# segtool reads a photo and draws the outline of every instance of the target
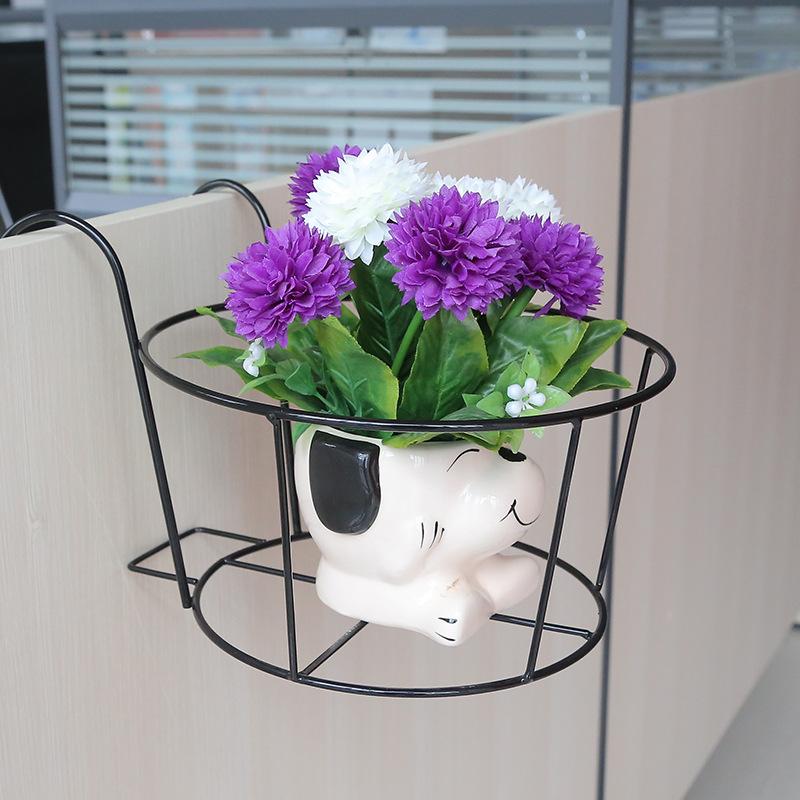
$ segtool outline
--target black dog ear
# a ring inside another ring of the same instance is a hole
[[[323,431],[316,431],[310,447],[309,460],[309,475],[312,498],[315,510],[320,520],[329,530],[344,534],[360,534],[369,529],[378,514],[381,498],[379,468],[380,448],[375,444],[333,435]]]

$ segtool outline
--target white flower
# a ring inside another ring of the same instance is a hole
[[[307,224],[330,236],[343,247],[347,257],[352,260],[360,258],[366,264],[371,263],[374,247],[382,244],[388,236],[388,223],[400,209],[429,193],[431,179],[423,171],[425,165],[412,160],[402,151],[395,152],[388,143],[380,149],[363,150],[359,155],[346,155],[341,159],[338,172],[322,172],[314,181],[314,191],[306,198],[309,209],[304,218]]]
[[[535,379],[531,378],[527,378],[523,385],[515,384],[511,384],[507,390],[507,394],[510,399],[505,408],[507,414],[512,417],[518,417],[525,411],[540,407],[544,405],[547,399],[544,393],[537,391],[537,383]]]
[[[534,183],[529,183],[519,175],[512,183],[501,178],[487,180],[467,175],[457,179],[450,175],[443,176],[437,172],[433,179],[434,191],[438,191],[443,186],[455,186],[461,193],[470,192],[477,192],[484,201],[498,201],[498,214],[506,219],[514,219],[525,213],[532,217],[536,215],[558,221],[561,215],[561,210],[556,204],[556,199],[550,192]]]
[[[259,366],[264,364],[265,349],[260,338],[250,343],[248,350],[249,354],[243,361],[243,369],[249,374],[254,377],[259,377]]]
[[[480,194],[483,200],[492,199],[491,194],[493,187],[494,181],[487,180],[480,178],[468,175],[463,176],[457,179],[450,174],[442,176],[438,171],[433,177],[434,191],[438,191],[442,186],[456,187],[462,195],[468,192],[472,192]]]
[[[527,182],[519,175],[511,184],[498,178],[494,191],[500,196],[495,197],[501,205],[500,214],[507,219],[516,219],[523,213],[532,217],[538,215],[543,218],[549,218],[555,223],[561,218],[561,209],[557,206],[555,197],[547,190],[534,183]]]

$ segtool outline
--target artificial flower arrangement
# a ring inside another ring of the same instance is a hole
[[[593,367],[594,361],[619,339],[626,327],[623,321],[582,319],[599,300],[603,274],[595,241],[575,224],[562,221],[553,196],[533,183],[425,174],[423,165],[386,145],[379,149],[340,148],[307,157],[291,180],[293,220],[240,253],[224,273],[232,321],[205,308],[239,344],[186,354],[210,365],[227,365],[241,376],[245,390],[257,390],[297,408],[348,417],[409,420],[494,420],[537,416],[588,390],[629,387],[623,376]],[[521,451],[523,431],[491,428],[469,431],[362,434],[339,428],[295,423],[294,491],[302,521],[322,553],[315,581],[318,597],[333,610],[351,618],[420,632],[441,645],[460,645],[499,612],[513,607],[535,590],[540,572],[535,559],[506,552],[545,508],[544,471]]]
[[[387,145],[375,150],[350,145],[307,157],[290,181],[293,220],[281,228],[265,230],[265,241],[255,242],[233,260],[222,277],[230,288],[226,304],[233,321],[199,308],[217,319],[225,331],[243,341],[237,347],[218,347],[187,354],[212,366],[227,365],[242,377],[245,390],[256,390],[301,409],[358,417],[411,420],[473,420],[534,416],[553,409],[586,391],[630,386],[623,376],[591,366],[622,335],[627,325],[621,320],[582,320],[599,301],[603,279],[602,258],[592,237],[563,219],[552,194],[518,177],[514,182],[427,174],[422,164]],[[431,439],[461,438],[491,449],[519,449],[523,431],[456,432],[451,435],[384,433],[379,436],[391,447],[404,447]]]

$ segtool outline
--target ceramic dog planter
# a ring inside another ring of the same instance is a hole
[[[536,561],[524,555],[499,555],[523,535],[542,511],[545,485],[541,469],[530,458],[504,450],[499,454],[465,442],[427,443],[402,449],[385,446],[379,440],[312,426],[298,439],[295,456],[295,476],[300,509],[308,529],[321,552],[316,584],[319,599],[332,609],[350,618],[421,632],[442,645],[453,646],[464,642],[497,612],[514,606],[537,588],[540,572]]]

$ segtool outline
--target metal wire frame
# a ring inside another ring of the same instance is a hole
[[[167,540],[139,556],[129,563],[130,571],[177,582],[182,607],[192,609],[198,626],[218,647],[245,663],[267,673],[299,683],[342,692],[397,697],[437,697],[476,694],[520,686],[558,672],[584,657],[601,639],[607,623],[606,606],[601,592],[642,404],[665,389],[675,376],[674,358],[658,341],[630,329],[624,336],[645,348],[637,391],[608,402],[530,418],[468,421],[413,421],[363,419],[291,409],[286,404],[272,405],[222,393],[183,379],[158,364],[149,351],[153,338],[170,328],[199,315],[193,310],[177,314],[155,325],[139,339],[122,264],[106,238],[86,221],[62,211],[44,211],[25,217],[6,231],[4,236],[16,235],[44,222],[64,223],[86,234],[102,251],[114,274],[167,530]],[[348,429],[445,433],[455,431],[504,430],[569,424],[571,428],[550,547],[546,551],[517,541],[515,547],[546,561],[535,620],[496,613],[492,620],[532,630],[526,668],[517,676],[459,686],[399,687],[359,684],[322,678],[313,673],[368,625],[360,620],[302,670],[298,665],[294,583],[314,583],[314,577],[292,571],[292,543],[308,540],[310,535],[302,530],[294,482],[291,422],[319,423]],[[272,425],[281,528],[281,537],[268,540],[200,526],[178,533],[145,367],[164,382],[193,396],[237,410],[260,415]],[[610,511],[599,569],[595,581],[558,556],[583,422],[632,409]],[[211,627],[202,613],[201,598],[206,584],[224,567],[236,567],[283,578],[287,632],[287,667],[271,664],[235,647]],[[571,576],[593,598],[598,610],[598,622],[592,630],[546,621],[547,611],[557,568]],[[198,533],[247,542],[248,546],[216,560],[199,578],[186,575],[182,549],[183,539]],[[568,655],[545,666],[537,665],[544,631],[575,637],[582,642]],[[236,190],[253,208],[264,228],[270,221],[258,200],[246,187],[223,178],[200,186],[198,194],[218,187]],[[282,569],[242,560],[253,553],[281,545]],[[169,548],[175,569],[173,573],[144,566],[144,561]],[[652,383],[647,383],[654,354],[662,362],[663,374]]]
[[[676,369],[673,357],[664,346],[651,337],[630,328],[625,331],[624,338],[639,344],[660,358],[664,370],[657,380],[632,393],[606,402],[559,412],[550,412],[533,417],[469,420],[406,421],[394,419],[355,418],[327,413],[306,411],[252,400],[245,397],[227,394],[188,380],[168,370],[152,356],[151,347],[155,338],[169,329],[201,315],[193,308],[162,320],[146,331],[141,340],[141,358],[148,370],[166,383],[188,394],[213,403],[237,410],[262,416],[269,420],[278,419],[362,430],[401,432],[423,432],[440,433],[527,429],[566,424],[606,416],[638,406],[664,391],[675,377]],[[214,312],[225,311],[224,302],[208,306]],[[588,316],[583,318],[590,321],[596,318]]]
[[[152,457],[163,512],[182,605],[186,608],[191,608],[191,597],[176,520],[148,383],[140,353],[141,346],[123,267],[115,251],[104,235],[83,219],[69,213],[56,210],[47,210],[27,215],[7,229],[0,238],[6,238],[26,231],[35,226],[48,222],[64,224],[76,229],[91,239],[103,253],[112,271],[116,285],[130,354]]]
[[[559,558],[552,558],[546,551],[519,541],[513,546],[538,558],[545,558],[577,582],[592,597],[597,607],[598,623],[592,630],[495,613],[492,619],[497,622],[523,627],[546,630],[574,638],[580,643],[567,655],[535,670],[491,681],[460,685],[424,687],[404,687],[361,684],[330,679],[313,674],[322,665],[366,627],[369,623],[359,620],[304,668],[292,670],[292,663],[297,663],[296,650],[293,659],[291,648],[288,668],[265,661],[233,645],[211,626],[204,616],[202,605],[203,592],[211,579],[224,567],[236,567],[286,577],[286,571],[243,560],[248,557],[272,547],[283,546],[285,540],[283,536],[245,547],[219,559],[210,566],[197,581],[194,592],[193,612],[199,627],[222,650],[246,664],[268,674],[318,688],[354,694],[389,697],[423,698],[460,696],[492,692],[524,685],[567,668],[588,654],[600,641],[607,625],[606,607],[601,594],[594,587],[591,580],[571,564]],[[313,576],[293,573],[293,581],[300,583],[315,583]],[[290,537],[292,543],[307,541],[311,537],[306,531]]]
[[[203,194],[221,188],[229,189],[237,193],[246,200],[256,214],[262,229],[270,228],[270,222],[267,214],[263,206],[251,190],[239,182],[229,179],[222,178],[208,181],[197,188],[193,193],[195,195]]]

